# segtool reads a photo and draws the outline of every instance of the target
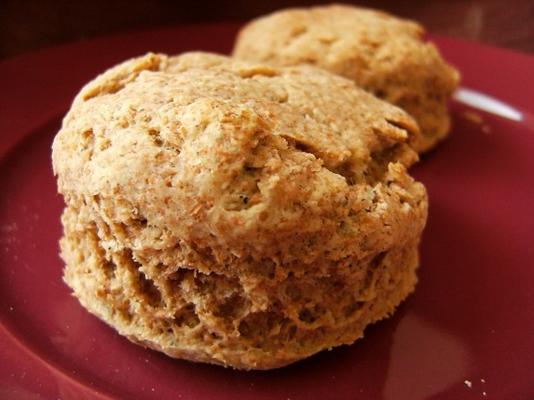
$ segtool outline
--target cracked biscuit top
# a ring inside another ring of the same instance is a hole
[[[216,270],[223,273],[245,258],[255,260],[270,259],[278,263],[312,267],[318,258],[340,259],[347,255],[363,257],[413,239],[422,229],[426,216],[426,196],[423,186],[409,178],[405,168],[417,160],[417,154],[405,143],[419,131],[416,123],[403,111],[378,99],[359,88],[350,80],[307,66],[278,68],[205,53],[188,53],[175,57],[153,54],[130,60],[108,71],[84,87],[73,103],[53,144],[53,164],[59,188],[68,204],[89,204],[124,232],[122,239],[105,244],[110,248],[124,246],[134,251],[171,249],[178,241],[200,251],[208,249],[209,259],[197,260],[195,268],[204,272]]]

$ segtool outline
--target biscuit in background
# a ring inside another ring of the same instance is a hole
[[[420,153],[432,148],[447,135],[451,125],[446,103],[458,84],[459,73],[445,62],[434,45],[423,40],[424,29],[417,23],[392,16],[383,12],[346,5],[329,5],[306,8],[294,8],[278,11],[251,21],[239,32],[232,55],[240,59],[270,63],[279,66],[302,64],[311,64],[353,80],[359,85],[379,97],[402,108],[416,119],[421,129],[421,134],[413,139],[412,146]]]

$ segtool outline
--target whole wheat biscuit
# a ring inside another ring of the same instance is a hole
[[[64,278],[84,307],[136,343],[166,352],[170,356],[246,369],[268,369],[282,366],[326,349],[359,339],[367,325],[389,315],[414,288],[418,261],[417,246],[426,220],[427,202],[425,188],[408,175],[405,168],[418,158],[406,141],[417,132],[417,124],[402,111],[357,88],[353,82],[311,67],[278,68],[237,61],[211,54],[193,53],[175,57],[151,54],[123,63],[93,80],[78,94],[53,143],[53,167],[66,204],[62,219],[61,255],[65,262]]]
[[[252,21],[241,30],[235,43],[234,56],[242,59],[270,63],[281,66],[301,64],[312,64],[353,80],[376,95],[404,109],[416,119],[421,129],[421,135],[414,137],[413,146],[419,153],[428,150],[447,135],[450,125],[446,102],[458,84],[458,72],[444,61],[435,46],[423,40],[423,27],[414,22],[397,18],[382,12],[345,5],[330,5],[307,8],[296,8],[279,11]]]

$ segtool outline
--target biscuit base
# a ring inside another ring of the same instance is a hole
[[[392,249],[370,260],[364,275],[368,285],[362,288],[361,282],[353,281],[354,292],[358,292],[361,300],[349,307],[344,307],[341,315],[332,306],[345,300],[335,296],[352,291],[350,287],[340,287],[327,293],[324,302],[333,317],[293,324],[294,328],[287,329],[273,323],[266,329],[264,320],[257,320],[258,327],[250,326],[247,332],[241,328],[247,315],[269,315],[271,304],[262,312],[253,312],[253,306],[238,315],[230,313],[223,317],[211,311],[219,308],[214,303],[211,310],[201,310],[200,301],[196,306],[196,314],[183,315],[169,314],[168,310],[170,299],[154,301],[153,288],[144,283],[140,285],[129,262],[119,263],[120,257],[110,256],[111,252],[102,248],[98,232],[94,227],[82,228],[75,224],[76,219],[68,208],[63,218],[65,233],[61,241],[61,254],[65,262],[64,279],[84,307],[133,342],[145,347],[163,352],[171,357],[214,364],[246,370],[264,370],[282,367],[326,349],[345,344],[350,344],[363,336],[366,326],[391,315],[395,309],[414,289],[417,280],[415,272],[418,264],[417,242],[411,242],[401,247]],[[277,314],[291,315],[292,303],[287,303],[271,313],[276,322]],[[176,292],[185,289],[183,285],[173,293],[175,300],[186,294]],[[160,295],[164,299],[168,292],[163,291]],[[112,271],[110,265],[112,258],[114,265]],[[201,275],[193,270],[192,274]],[[188,290],[198,290],[192,287]]]

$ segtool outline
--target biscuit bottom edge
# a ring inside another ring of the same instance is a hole
[[[61,255],[65,262],[64,279],[84,308],[105,322],[134,343],[163,352],[171,357],[247,370],[255,369],[264,370],[282,367],[327,349],[353,342],[363,336],[364,330],[368,325],[391,315],[399,304],[413,291],[417,281],[416,272],[418,264],[418,240],[387,251],[359,266],[356,277],[348,278],[345,287],[324,288],[324,277],[308,278],[308,286],[292,286],[294,300],[288,294],[286,282],[277,284],[281,291],[272,293],[268,303],[260,307],[254,298],[254,291],[242,292],[239,298],[232,294],[237,281],[210,274],[202,276],[202,285],[195,281],[201,274],[196,271],[185,271],[176,281],[172,277],[155,285],[142,276],[143,266],[120,257],[111,257],[102,247],[95,230],[76,231],[67,225],[61,243]],[[295,315],[294,305],[301,301],[294,293],[309,289],[309,282],[316,283],[323,303],[321,312],[317,311],[317,305],[309,311]],[[357,294],[358,301],[353,297],[347,300],[347,293]],[[228,295],[221,297],[221,291]]]

